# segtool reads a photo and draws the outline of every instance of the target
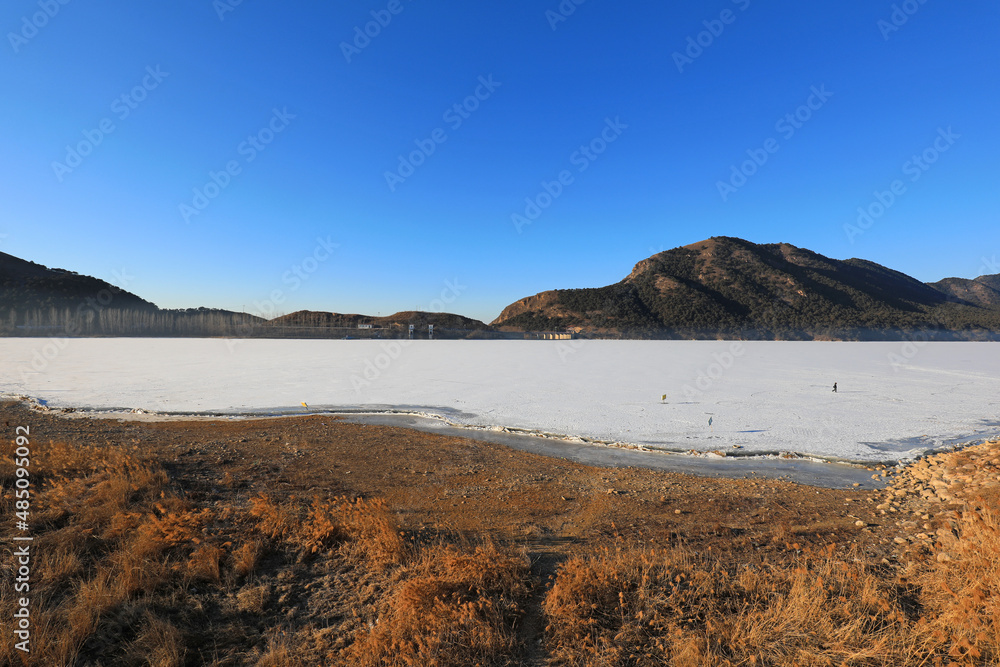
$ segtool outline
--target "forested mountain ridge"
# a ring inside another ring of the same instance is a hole
[[[62,269],[53,269],[0,252],[0,307],[5,311],[12,309],[20,311],[69,308],[76,309],[82,304],[85,308],[88,299],[105,308],[109,307],[145,310],[156,310],[156,306],[132,293],[97,278]]]
[[[870,261],[859,259],[837,260],[788,244],[757,244],[737,238],[714,237],[707,240],[662,252],[639,262],[621,282],[601,288],[553,290],[522,299],[505,308],[492,326],[530,330],[578,329],[604,335],[667,337],[722,333],[750,333],[761,337],[818,338],[868,338],[900,330],[933,329],[964,332],[961,337],[976,337],[985,331],[1000,332],[1000,307],[978,303]],[[982,277],[977,284],[989,289],[990,277]]]
[[[384,317],[324,312],[300,311],[267,319],[246,313],[211,308],[161,309],[154,304],[103,280],[62,269],[53,269],[0,252],[0,335],[15,336],[159,336],[294,337],[343,337],[346,329],[354,329],[350,336],[406,336],[410,323],[418,330],[417,335],[427,337],[428,325],[434,325],[440,337],[487,329],[483,322],[452,313],[408,311]]]
[[[984,275],[972,280],[960,278],[947,278],[930,284],[936,289],[959,300],[967,302],[977,306],[991,308],[1000,306],[1000,275]]]
[[[458,331],[503,330],[508,337],[518,332],[575,330],[584,335],[639,338],[732,337],[807,339],[894,339],[919,329],[941,339],[1000,339],[1000,274],[973,279],[949,278],[929,284],[870,261],[859,259],[838,260],[787,244],[757,244],[737,238],[715,237],[663,252],[640,261],[622,281],[605,287],[546,291],[508,305],[490,327],[477,320],[450,313],[406,312],[384,317],[301,311],[267,320],[253,315],[215,309],[163,310],[136,295],[98,279],[62,269],[50,269],[0,252],[0,335],[112,335],[318,337],[344,336],[344,328],[373,327],[370,335],[394,335],[410,324],[425,332],[428,325]]]
[[[419,329],[426,330],[428,324],[441,328],[462,329],[485,329],[486,324],[478,320],[451,313],[441,312],[405,311],[386,316],[373,316],[361,314],[350,314],[303,310],[273,318],[268,323],[273,326],[333,327],[350,328],[366,324],[381,327],[389,327],[393,325],[412,324]]]

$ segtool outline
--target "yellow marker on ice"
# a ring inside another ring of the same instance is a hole
[[[301,404],[304,408],[308,408],[308,404],[307,406],[306,402],[301,402]]]
[[[665,402],[666,396],[665,394],[661,396],[661,402]]]

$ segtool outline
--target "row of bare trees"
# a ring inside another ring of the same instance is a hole
[[[78,308],[55,308],[19,311],[11,308],[0,321],[0,336],[49,336],[54,335],[77,336],[249,336],[265,320],[248,314],[204,309],[194,310],[142,310],[82,307]]]

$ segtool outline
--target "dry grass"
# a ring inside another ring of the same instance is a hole
[[[757,665],[784,666],[831,665],[929,666],[1000,665],[1000,515],[996,497],[973,504],[960,514],[948,557],[929,557],[910,562],[907,570],[897,576],[853,553],[839,554],[832,548],[819,553],[804,553],[797,563],[786,565],[748,564],[696,556],[678,548],[662,550],[629,547],[622,542],[593,556],[572,558],[563,564],[544,602],[552,665],[592,666],[631,665],[716,666]]]
[[[7,641],[0,643],[0,664],[133,664],[173,666],[193,663],[195,637],[204,633],[199,618],[175,603],[200,587],[195,603],[231,598],[233,612],[258,617],[269,630],[258,649],[244,645],[245,656],[235,664],[460,665],[501,661],[514,649],[518,599],[527,593],[527,558],[489,543],[462,550],[439,541],[418,545],[404,538],[391,511],[382,500],[316,497],[309,501],[265,495],[202,507],[182,497],[155,458],[124,447],[75,447],[58,443],[36,446],[32,526],[36,558],[32,588],[33,645],[29,661]],[[277,556],[271,567],[297,563],[349,573],[339,581],[362,582],[378,594],[355,599],[352,619],[337,630],[337,651],[329,632],[317,634],[312,627],[286,627],[268,584],[255,583],[252,579],[269,555]],[[0,607],[13,609],[13,587],[0,588]],[[230,657],[207,659],[202,651],[195,663],[232,664]],[[215,641],[226,641],[224,628],[214,630]],[[10,551],[2,557],[4,569],[10,567]]]
[[[925,614],[919,625],[927,646],[958,664],[1000,664],[1000,514],[994,497],[990,503],[979,501],[960,513],[956,530],[957,536],[946,559],[913,563],[910,574],[922,593],[921,598]]]
[[[902,655],[913,653],[912,641],[907,638],[907,619],[892,586],[862,566],[835,558],[831,552],[806,556],[797,566],[774,567],[706,561],[676,549],[660,551],[619,547],[594,556],[569,560],[562,568],[545,602],[556,665],[903,665]]]
[[[900,666],[997,665],[1000,659],[1000,500],[995,495],[967,502],[955,521],[945,557],[932,552],[897,571],[850,551],[805,549],[795,560],[768,563],[678,547],[633,546],[621,536],[608,546],[564,561],[547,591],[532,575],[525,550],[482,539],[417,538],[402,533],[392,510],[382,500],[315,496],[304,499],[270,493],[247,496],[234,487],[211,501],[185,497],[154,456],[130,448],[39,444],[34,448],[31,534],[35,535],[32,586],[33,651],[30,662],[7,641],[0,643],[0,665],[238,665],[449,666],[518,664],[525,654],[525,614],[545,618],[544,656],[551,665],[801,666],[818,665]],[[798,526],[779,523],[767,537],[775,542],[797,539]],[[14,608],[11,576],[0,582],[0,608]],[[6,487],[12,479],[9,461],[0,461],[0,479]],[[12,516],[12,498],[6,492],[0,499],[0,512]],[[0,568],[10,572],[12,554],[0,552]]]
[[[895,665],[995,665],[998,657],[998,609],[1000,573],[995,514],[971,520],[961,558],[927,566],[920,574],[916,600],[907,599],[901,587],[853,558],[836,558],[833,553],[806,555],[797,567],[732,567],[720,562],[706,563],[676,550],[661,551],[621,548],[565,562],[545,602],[554,661],[557,665]],[[915,615],[916,603],[922,604],[925,616]]]
[[[366,666],[479,665],[507,664],[518,648],[514,628],[522,612],[520,604],[529,591],[529,563],[526,555],[503,549],[492,543],[486,543],[463,552],[451,546],[437,546],[424,550],[414,562],[398,572],[383,604],[377,605],[375,617],[367,619],[367,624],[350,647],[336,660],[336,664]]]

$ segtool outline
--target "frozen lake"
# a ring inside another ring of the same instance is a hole
[[[420,341],[156,339],[0,339],[0,394],[31,396],[51,406],[174,413],[295,413],[324,410],[403,411],[437,416],[464,427],[511,428],[675,451],[725,452],[729,455],[792,452],[812,457],[863,462],[905,460],[931,449],[1000,435],[1000,343],[697,342],[693,341]]]

